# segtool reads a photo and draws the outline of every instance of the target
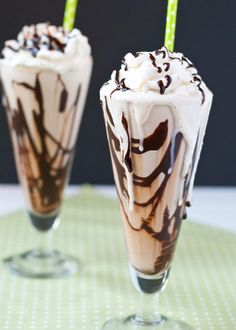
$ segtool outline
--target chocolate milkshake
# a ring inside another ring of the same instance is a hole
[[[69,32],[60,27],[56,27],[46,23],[23,27],[16,40],[7,41],[3,50],[3,58],[1,62],[1,75],[4,105],[6,109],[18,173],[27,200],[30,213],[35,221],[38,217],[45,217],[48,221],[45,227],[41,226],[41,230],[50,228],[50,219],[53,221],[57,215],[62,202],[64,190],[69,177],[75,151],[76,141],[90,79],[92,64],[91,50],[87,39],[77,28]]]
[[[100,92],[113,168],[128,250],[131,265],[137,272],[148,276],[162,274],[168,269],[172,260],[182,220],[185,216],[186,206],[190,206],[193,184],[212,101],[212,94],[202,80],[193,64],[180,53],[172,53],[164,47],[159,50],[152,52],[128,53],[123,60],[121,69],[113,72],[111,79],[102,88]]]

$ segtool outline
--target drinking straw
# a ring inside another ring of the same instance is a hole
[[[77,6],[78,0],[68,0],[66,1],[65,10],[63,24],[63,28],[68,31],[70,31],[73,29],[76,15]]]
[[[178,5],[178,0],[168,0],[167,17],[166,22],[165,41],[165,45],[170,51],[174,51],[175,34],[176,28],[176,24]]]

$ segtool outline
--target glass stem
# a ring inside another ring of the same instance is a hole
[[[134,316],[132,318],[135,323],[141,325],[150,325],[154,324],[157,325],[163,322],[164,320],[160,313],[159,304],[159,296],[160,292],[164,289],[167,282],[169,273],[169,268],[163,274],[157,275],[148,275],[142,274],[138,272],[130,265],[130,272],[133,283],[135,287],[140,293],[139,309],[137,314]]]
[[[35,228],[37,238],[36,239],[36,246],[34,250],[34,254],[39,257],[47,258],[48,257],[53,253],[52,246],[52,236],[54,232],[54,230],[58,227],[59,223],[59,221],[58,212],[49,216],[35,214],[31,212],[30,211],[29,216],[34,228]]]
[[[53,230],[51,230],[47,232],[39,232],[37,231],[38,242],[37,243],[36,250],[37,250],[39,254],[44,255],[50,254],[50,253],[52,250],[52,240]]]
[[[156,324],[161,323],[162,319],[162,317],[160,313],[159,304],[159,293],[152,294],[148,294],[142,293],[140,294],[139,309],[135,317],[136,322],[143,324]]]

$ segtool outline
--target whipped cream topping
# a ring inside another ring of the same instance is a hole
[[[2,52],[4,60],[9,62],[12,65],[35,66],[53,68],[56,66],[59,71],[65,66],[71,66],[76,65],[79,59],[90,57],[91,52],[91,48],[86,37],[77,29],[73,29],[71,32],[65,30],[61,27],[57,27],[49,24],[50,23],[42,23],[24,27],[18,35],[16,40],[9,40],[5,42],[5,46]]]
[[[205,96],[202,87],[202,80],[192,62],[185,57],[180,53],[173,53],[163,46],[160,50],[149,52],[139,52],[135,54],[128,53],[124,58],[122,64],[121,69],[113,72],[111,79],[117,86],[117,90],[124,90],[122,91],[130,90],[136,92],[145,92],[152,91],[162,95],[174,93],[174,92],[188,89],[188,92],[192,93],[196,92],[201,94],[203,104],[205,100]]]

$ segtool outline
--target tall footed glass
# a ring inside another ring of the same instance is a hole
[[[64,191],[69,179],[76,147],[76,142],[89,83],[92,65],[92,61],[90,53],[86,56],[81,56],[76,59],[77,65],[71,66],[71,62],[63,63],[67,56],[61,50],[61,64],[51,58],[50,50],[54,44],[49,47],[47,60],[40,58],[36,51],[40,49],[40,39],[46,27],[50,33],[48,34],[49,42],[56,42],[50,27],[37,25],[33,27],[33,34],[38,43],[33,56],[30,49],[21,48],[9,57],[7,52],[12,51],[13,44],[6,44],[5,57],[1,62],[1,78],[3,93],[3,100],[7,115],[18,174],[27,203],[28,213],[31,221],[38,233],[38,245],[33,250],[7,258],[5,262],[11,271],[23,276],[39,278],[46,278],[64,276],[78,271],[79,264],[76,258],[67,256],[60,252],[52,249],[50,242],[52,233],[48,233],[58,226],[60,211],[63,200]],[[27,33],[25,37],[31,40],[31,27],[27,27]],[[24,62],[21,57],[25,57]]]
[[[190,61],[181,58],[182,62],[177,60],[181,55],[169,52],[165,48],[155,52],[147,53],[128,54],[123,61],[121,70],[114,72],[110,81],[104,85],[101,91],[101,98],[114,175],[123,223],[125,238],[129,256],[131,280],[140,293],[140,307],[137,314],[118,320],[112,320],[105,323],[103,330],[136,329],[192,329],[188,325],[180,321],[173,320],[161,315],[158,306],[158,295],[167,282],[173,257],[181,226],[182,220],[186,215],[186,206],[190,206],[191,192],[205,132],[212,100],[212,95],[203,82],[198,86],[192,83],[188,99],[186,91],[176,88],[175,93],[165,91],[174,81],[173,71],[177,62],[181,64],[179,71],[184,70],[191,76],[196,77],[196,69],[188,72]],[[147,90],[141,90],[145,83]],[[149,85],[153,87],[148,91]],[[164,77],[160,74],[164,71]]]

